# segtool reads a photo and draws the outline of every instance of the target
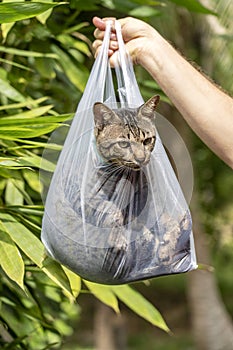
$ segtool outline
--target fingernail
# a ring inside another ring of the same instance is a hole
[[[112,41],[114,42],[111,42],[111,46],[113,49],[117,49],[118,47],[118,43],[116,41]]]
[[[112,33],[110,36],[111,41],[112,40],[116,40],[115,41],[117,40],[116,34]]]

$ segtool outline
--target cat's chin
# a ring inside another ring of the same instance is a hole
[[[122,166],[124,166],[135,171],[139,171],[140,170],[144,167],[149,163],[149,162],[150,161],[139,164],[134,163],[126,164],[122,164]]]
[[[140,170],[144,167],[149,163],[149,159],[148,161],[145,161],[141,163],[136,163],[130,162],[122,164],[124,166],[128,168],[132,168],[130,169],[138,171]]]
[[[124,168],[130,170],[136,171],[140,171],[144,164],[140,165],[135,163],[127,162],[128,163],[120,162],[112,161],[111,164],[115,166],[120,168]]]
[[[141,170],[141,166],[140,166],[136,164],[132,164],[130,165],[124,165],[125,167],[134,171],[140,171]]]
[[[108,159],[107,162],[108,164],[118,168],[131,170],[135,171],[139,171],[148,164],[150,159],[143,161],[145,162],[139,163],[127,161],[122,161],[115,159]]]

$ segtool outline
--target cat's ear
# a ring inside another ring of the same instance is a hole
[[[114,111],[104,104],[100,102],[98,102],[94,104],[93,110],[95,126],[100,130],[102,130],[105,125],[110,124],[119,123],[120,119]]]
[[[139,108],[140,113],[145,116],[150,118],[155,117],[155,111],[158,105],[160,98],[159,94],[151,98],[146,102]]]

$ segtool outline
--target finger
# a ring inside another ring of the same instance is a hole
[[[103,31],[101,31],[97,28],[96,28],[93,34],[95,38],[99,40],[103,40],[104,38],[104,36],[105,32]],[[117,41],[117,37],[115,33],[111,33],[110,38],[110,40],[115,41]]]
[[[101,48],[102,47],[98,47],[98,48],[94,53],[94,58],[96,59],[100,52]],[[111,57],[114,53],[116,51],[114,51],[110,49],[108,51],[108,57]]]
[[[92,20],[93,24],[101,31],[104,31],[106,29],[106,25],[105,21],[104,21],[100,18],[95,16]]]
[[[100,51],[101,47],[98,47],[94,54],[94,58],[96,59]],[[114,51],[110,49],[108,51],[108,57],[111,57],[114,53]]]
[[[95,40],[92,45],[92,47],[95,53],[96,53],[99,48],[102,44],[103,42],[100,40]]]
[[[94,56],[96,58],[98,56],[100,49],[102,45],[102,41],[100,40],[95,40],[92,45]],[[113,44],[113,49],[110,45],[109,47],[108,54],[109,57],[113,54],[115,50],[114,46]]]
[[[109,44],[109,49],[115,51],[119,49],[119,46],[118,41],[112,40],[114,41],[111,40]]]
[[[94,58],[96,59],[99,53],[100,49],[100,47],[98,47],[94,53]]]
[[[94,32],[94,36],[96,39],[103,40],[104,36],[104,33],[106,32],[99,30],[101,29],[96,28]]]
[[[110,40],[117,41],[117,37],[115,33],[111,33],[110,38]]]
[[[119,46],[117,41],[110,41],[109,44],[109,50],[114,52],[115,51],[119,49]],[[103,43],[102,40],[95,40],[92,45],[92,47],[94,51],[95,53]]]
[[[102,19],[100,18],[95,16],[92,20],[93,24],[101,31],[104,31],[106,28],[106,23],[107,21],[111,21],[112,23],[111,28],[112,32],[115,32],[115,25],[114,25],[116,18],[114,17],[106,17]]]

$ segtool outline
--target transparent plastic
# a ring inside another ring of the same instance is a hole
[[[119,168],[115,165],[106,162],[97,151],[94,129],[93,106],[95,102],[103,102],[111,108],[138,107],[144,103],[136,81],[131,60],[125,49],[119,24],[116,20],[115,25],[119,45],[118,62],[115,67],[117,86],[118,104],[108,57],[108,50],[111,31],[111,22],[108,22],[102,47],[92,69],[88,82],[67,136],[50,185],[46,200],[41,237],[48,253],[57,260],[85,279],[104,284],[121,284],[168,274],[185,272],[197,268],[194,246],[190,211],[161,141],[157,132],[155,146],[148,164],[137,171]]]

